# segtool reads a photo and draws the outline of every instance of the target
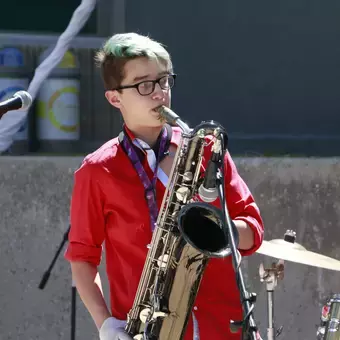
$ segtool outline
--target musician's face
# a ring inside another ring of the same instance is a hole
[[[141,83],[138,88],[135,87],[122,89],[121,91],[107,91],[106,96],[111,104],[120,110],[126,123],[130,127],[138,126],[153,127],[162,126],[163,124],[159,119],[159,115],[154,109],[162,105],[170,107],[171,95],[171,90],[168,85],[171,85],[172,77],[168,78],[171,72],[166,66],[156,60],[141,57],[128,61],[125,65],[124,71],[125,77],[120,86],[129,86]],[[150,80],[157,80],[161,78],[160,83],[153,84]]]

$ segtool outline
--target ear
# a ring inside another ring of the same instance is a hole
[[[115,90],[110,90],[105,92],[105,96],[109,103],[113,106],[119,109],[121,108],[121,105],[119,93]]]

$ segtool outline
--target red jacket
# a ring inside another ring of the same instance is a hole
[[[71,227],[68,246],[65,256],[69,261],[84,261],[99,265],[101,258],[103,241],[105,241],[106,263],[110,290],[111,314],[118,319],[125,319],[133,303],[147,253],[147,247],[152,237],[148,207],[144,195],[144,188],[136,172],[122,148],[117,137],[85,158],[81,167],[76,172],[71,207]],[[234,273],[231,256],[220,259],[211,259],[204,274],[195,303],[194,314],[199,326],[200,340],[213,340],[240,339],[240,334],[231,334],[229,330],[229,319],[238,320],[242,318],[242,310]],[[255,243],[252,249],[240,252],[243,256],[253,254],[260,246],[263,239],[263,225],[259,210],[248,188],[238,173],[228,152],[225,158],[225,184],[227,204],[230,216],[234,220],[245,220],[254,231]],[[157,202],[160,208],[165,190],[164,184],[158,178],[156,186]],[[173,128],[171,143],[178,145],[181,131],[177,128]],[[185,339],[192,339],[193,323],[190,319]],[[151,179],[152,171],[145,156],[143,165]],[[210,152],[208,149],[202,165],[204,168]],[[214,205],[219,206],[219,202],[215,200]]]

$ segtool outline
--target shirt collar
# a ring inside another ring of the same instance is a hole
[[[124,132],[126,133],[128,137],[136,147],[142,151],[145,156],[147,152],[146,151],[143,147],[142,145],[148,144],[143,141],[139,140],[128,127],[124,123],[123,128]],[[172,128],[167,124],[165,124],[163,128],[166,128],[167,130],[167,140],[168,138],[167,145],[167,150],[170,145],[170,143],[173,143],[173,137]],[[160,148],[159,147],[160,142],[160,138],[159,137],[156,143],[156,149]],[[161,133],[161,135],[163,131],[162,129]]]
[[[125,132],[128,137],[132,142],[134,146],[136,146],[145,156],[147,152],[146,151],[141,145],[138,141],[138,140],[132,131],[124,124],[123,127],[124,132]]]
[[[136,138],[132,131],[125,125],[127,124],[123,124],[123,129],[124,131],[128,136],[131,141],[135,140]]]

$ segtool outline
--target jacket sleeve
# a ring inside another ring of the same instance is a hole
[[[75,173],[74,178],[74,185],[71,200],[70,216],[71,224],[69,235],[69,242],[65,254],[65,258],[69,261],[77,261],[88,262],[98,266],[101,260],[102,246],[105,235],[105,219],[103,211],[104,201],[103,191],[101,190],[100,179],[106,174],[101,167],[95,164],[84,163]]]
[[[255,202],[254,198],[245,182],[238,173],[236,166],[229,153],[227,151],[224,161],[225,168],[224,179],[225,194],[229,213],[232,220],[244,220],[254,232],[254,244],[252,248],[247,250],[239,250],[242,256],[252,255],[261,245],[263,241],[264,231],[263,221],[261,217],[259,208]]]

